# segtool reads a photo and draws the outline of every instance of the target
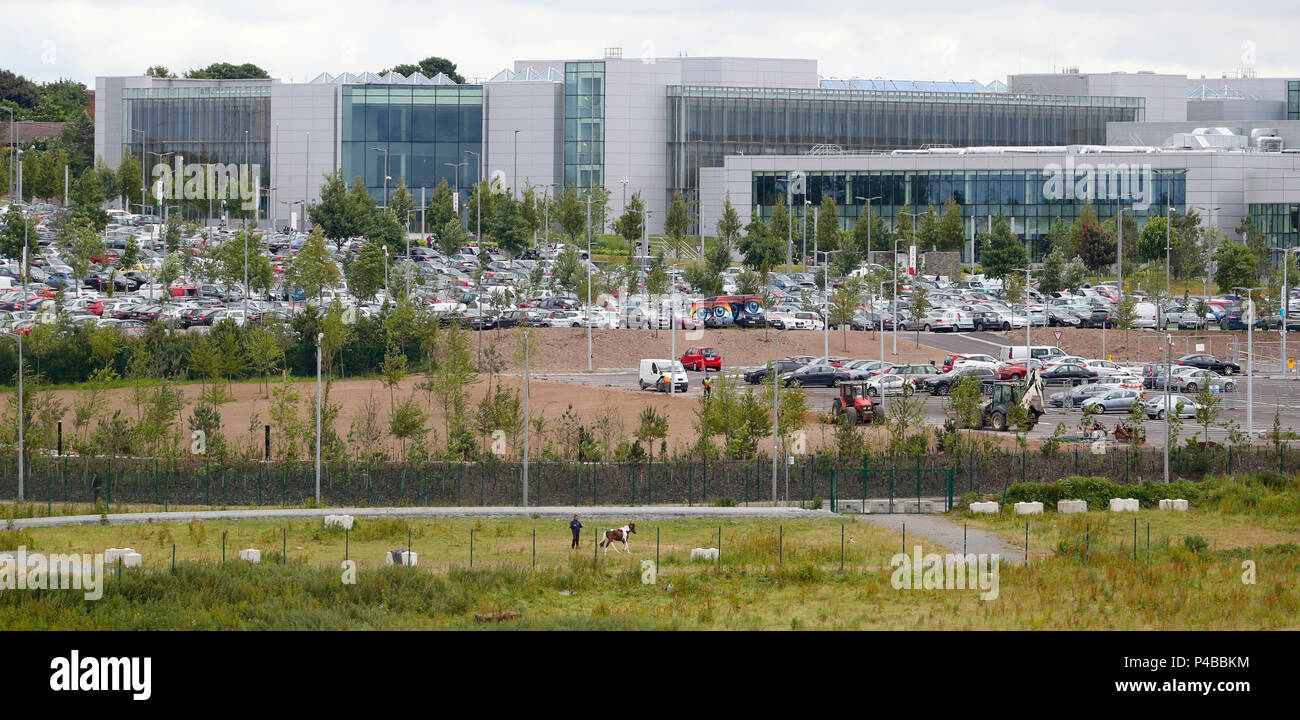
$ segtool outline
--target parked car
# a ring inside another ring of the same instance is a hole
[[[1161,395],[1149,399],[1144,403],[1148,418],[1163,419],[1168,411],[1176,411],[1178,416],[1183,418],[1194,417],[1201,406],[1193,400],[1180,395]]]
[[[1217,388],[1219,392],[1235,392],[1237,383],[1211,370],[1184,366],[1178,366],[1170,378],[1169,386],[1171,390],[1196,394],[1203,387]]]
[[[824,387],[834,387],[838,382],[850,379],[849,373],[845,370],[828,365],[820,365],[808,364],[783,376],[783,384],[787,387],[793,385],[801,387],[817,386]]]
[[[745,382],[749,384],[760,384],[767,381],[768,374],[773,366],[769,363],[768,365],[758,367],[746,371],[743,376]],[[803,365],[795,360],[785,359],[776,361],[776,371],[779,376],[795,371]]]
[[[1133,389],[1121,389],[1117,390],[1111,390],[1085,400],[1082,407],[1086,412],[1090,407],[1101,413],[1116,412],[1126,413],[1131,411],[1133,403],[1139,401],[1142,397],[1141,391]]]
[[[688,369],[699,371],[706,371],[710,369],[721,371],[721,356],[715,347],[691,347],[686,350],[680,358],[681,363]]]
[[[867,383],[867,393],[874,397],[879,397],[892,394],[911,395],[915,392],[915,387],[912,382],[901,375],[883,374],[870,379]]]
[[[1212,355],[1203,353],[1197,353],[1183,356],[1174,361],[1174,365],[1190,366],[1212,370],[1220,374],[1229,376],[1241,373],[1241,367],[1236,363],[1224,360]]]
[[[917,382],[917,388],[932,395],[944,396],[949,394],[953,386],[962,379],[966,377],[974,377],[983,382],[990,382],[996,379],[996,373],[991,369],[984,367],[969,367],[954,370],[936,375],[924,377]]]

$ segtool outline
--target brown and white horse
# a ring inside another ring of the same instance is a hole
[[[628,546],[628,535],[636,533],[634,522],[620,528],[607,530],[604,535],[605,539],[598,544],[605,549],[606,556],[609,548],[617,542],[621,542],[624,546],[624,550],[630,554],[630,550]],[[616,554],[620,551],[615,547]]]

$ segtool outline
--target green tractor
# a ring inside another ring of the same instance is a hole
[[[1030,370],[1024,382],[997,381],[991,384],[990,398],[981,408],[983,424],[1001,432],[1009,429],[1009,419],[1011,407],[1016,404],[1025,410],[1032,427],[1044,413],[1042,402],[1042,381],[1038,370]]]

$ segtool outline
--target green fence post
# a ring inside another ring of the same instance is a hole
[[[647,504],[653,504],[653,464],[650,460],[647,464],[648,486]]]
[[[1073,459],[1074,471],[1073,473],[1076,477],[1078,474],[1078,448],[1076,447],[1073,452]]]
[[[889,492],[888,496],[889,504],[889,513],[892,514],[894,509],[893,503],[895,492],[895,468],[891,467],[890,469]]]
[[[707,504],[708,500],[707,483],[708,479],[707,472],[707,459],[702,464],[702,489],[701,502]]]
[[[916,478],[917,486],[917,501],[916,512],[920,513],[922,486],[922,471],[920,465],[920,456],[918,455],[917,459]]]
[[[67,465],[67,457],[63,456],[63,464],[62,471],[64,504],[66,505],[68,501]]]
[[[174,575],[175,571],[176,546],[174,542],[172,546],[171,561],[171,573]]]
[[[1227,470],[1230,477],[1233,473],[1232,466],[1233,468],[1233,458],[1232,447],[1230,444],[1228,448],[1227,459]]]
[[[778,557],[778,566],[783,565],[783,525],[779,525]]]
[[[837,468],[831,468],[830,496],[830,508],[832,512],[837,512]]]
[[[1085,564],[1087,563],[1090,557],[1090,522],[1085,523]]]
[[[845,527],[843,523],[841,523],[841,554],[839,571],[842,575],[844,568],[845,539]]]
[[[1133,560],[1136,561],[1137,557],[1137,527],[1138,525],[1137,518],[1135,515],[1134,519],[1133,530]]]
[[[1150,565],[1150,523],[1148,522],[1146,530],[1146,561],[1147,565]]]
[[[473,565],[474,553],[474,530],[471,526],[470,533],[470,555],[469,566],[472,570]]]
[[[482,506],[485,504],[484,499],[484,465],[481,461],[479,464],[480,474],[480,492],[479,505]]]
[[[660,530],[659,526],[656,526],[656,544],[655,567],[656,574],[660,565]]]
[[[688,506],[693,505],[693,464],[688,464],[687,468],[688,470]]]
[[[578,504],[578,484],[579,470],[576,464],[574,465],[573,488],[573,504],[576,508]]]
[[[902,546],[902,552],[906,555],[906,523],[907,522],[903,521],[901,530]]]
[[[534,528],[532,532],[532,567],[535,571],[536,565],[536,529]],[[408,544],[409,547],[409,541]]]
[[[224,565],[226,555],[226,551],[227,531],[223,530],[222,537],[222,564]]]
[[[1022,448],[1021,458],[1022,460],[1022,483],[1027,481],[1027,454],[1026,450]]]
[[[282,564],[287,564],[287,528],[282,526]]]
[[[205,497],[204,504],[210,506],[210,465],[208,460],[205,455],[204,462],[204,481]]]
[[[1025,557],[1024,562],[1026,567],[1028,567],[1029,561],[1029,523],[1030,522],[1026,521],[1025,532]]]
[[[156,458],[154,461],[154,467],[155,501],[155,505],[159,504],[159,484],[158,479],[159,475],[158,470],[158,461]]]
[[[720,564],[722,541],[721,543],[722,530],[721,526],[718,526],[717,533],[717,543],[718,553],[715,559],[715,570],[720,570]]]
[[[106,484],[106,509],[111,509],[112,499],[112,491],[114,478],[112,468],[112,462],[110,458],[108,466]]]
[[[963,558],[967,553],[967,523],[963,522]]]
[[[596,464],[592,463],[591,466],[592,494],[592,505],[595,506],[598,504],[597,484],[598,481]]]

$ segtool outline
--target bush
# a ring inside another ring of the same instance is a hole
[[[1121,485],[1104,478],[1071,477],[1056,483],[1018,483],[1009,487],[1005,496],[1008,505],[1018,502],[1042,502],[1045,508],[1054,508],[1060,499],[1081,499],[1087,501],[1090,511],[1108,508],[1110,498],[1123,497],[1135,497],[1143,507],[1156,508],[1160,499],[1169,498],[1183,498],[1193,502],[1201,496],[1203,490],[1200,485],[1185,481],[1181,481],[1168,484],[1147,482],[1140,485]]]
[[[1191,552],[1199,554],[1208,550],[1208,542],[1200,534],[1185,536],[1183,539],[1184,546]]]
[[[714,500],[712,505],[716,507],[737,507],[737,502],[734,498],[728,497],[722,497]]]

